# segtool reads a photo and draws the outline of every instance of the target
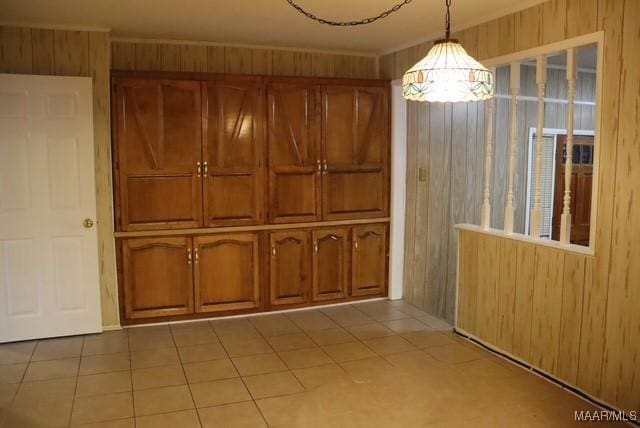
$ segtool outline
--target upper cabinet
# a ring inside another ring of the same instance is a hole
[[[315,85],[300,83],[284,83],[272,82],[267,85],[268,136],[269,154],[269,220],[274,223],[317,221],[321,219],[320,178],[320,143],[319,133],[320,129],[317,111],[319,91]]]
[[[325,86],[322,92],[322,159],[323,217],[327,220],[379,217],[386,216],[388,212],[388,162],[390,146],[388,100],[388,90],[383,87]]]
[[[204,226],[209,227],[217,226],[258,224],[263,222],[264,203],[263,194],[263,142],[261,82],[259,78],[246,77],[203,82],[202,92],[203,112],[203,160],[202,164],[204,211]]]
[[[201,179],[198,173],[198,164],[201,159],[201,108],[200,83],[191,81],[151,79],[123,79],[118,81],[115,90],[114,124],[117,138],[116,151],[116,183],[119,195],[117,199],[120,226],[124,230],[170,229],[196,227],[200,225],[202,217],[201,200]]]

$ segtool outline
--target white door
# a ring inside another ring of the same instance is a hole
[[[92,109],[92,82],[90,78],[16,75],[0,74],[0,342],[77,334],[101,331],[101,319],[97,251],[97,233],[94,225],[96,212],[95,203],[94,158]]]

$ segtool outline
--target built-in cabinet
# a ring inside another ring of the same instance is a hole
[[[226,314],[329,302],[386,294],[388,205],[389,201],[389,94],[387,82],[178,73],[115,73],[113,79],[114,192],[124,320],[130,320],[202,314]],[[366,218],[372,224],[360,224]]]

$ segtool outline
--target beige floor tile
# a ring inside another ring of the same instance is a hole
[[[269,314],[267,315],[262,315],[249,318],[249,320],[263,336],[267,337],[291,333],[295,333],[300,332],[300,329],[291,321],[285,316],[280,314]]]
[[[396,309],[390,304],[375,304],[376,302],[372,304],[354,304],[353,306],[364,313],[369,317],[377,321],[387,321],[401,319],[405,318],[409,318],[410,316]]]
[[[379,323],[373,323],[369,324],[361,325],[347,328],[348,331],[354,336],[361,340],[365,340],[370,339],[395,335],[396,333],[390,329]]]
[[[244,384],[240,378],[229,379],[192,384],[191,391],[197,408],[215,406],[219,405],[252,400]]]
[[[186,363],[207,361],[224,358],[227,358],[227,354],[222,345],[218,341],[210,343],[190,346],[179,347],[178,352],[182,363]]]
[[[455,343],[453,344],[427,348],[425,351],[438,360],[451,364],[462,363],[471,361],[485,357],[481,352],[472,350],[469,348]]]
[[[390,304],[395,308],[399,310],[404,313],[413,317],[423,317],[427,315],[427,313],[421,309],[406,302],[402,300],[390,301]]]
[[[223,345],[230,357],[234,357],[254,355],[274,352],[273,349],[263,338],[246,341],[233,341],[223,342]]]
[[[356,341],[358,340],[343,328],[333,328],[331,329],[322,330],[314,331],[308,331],[307,334],[314,342],[321,346],[328,345],[344,343]]]
[[[108,421],[89,423],[88,424],[72,425],[73,427],[84,428],[135,428],[135,418],[126,418],[122,419]]]
[[[391,354],[385,356],[385,359],[390,362],[394,366],[406,371],[411,371],[420,369],[426,366],[437,367],[444,365],[445,364],[431,356],[422,350],[411,350],[404,352]]]
[[[134,369],[146,368],[162,366],[166,365],[179,364],[180,362],[179,356],[176,348],[161,348],[157,349],[149,349],[138,351],[133,351],[131,354],[131,368]]]
[[[316,347],[317,346],[306,334],[302,333],[290,333],[292,334],[287,334],[269,337],[267,340],[274,350],[279,351],[283,351],[299,349]]]
[[[293,372],[296,377],[306,389],[312,389],[328,383],[338,383],[346,380],[348,377],[345,371],[338,364],[332,363],[326,365],[293,370]]]
[[[9,406],[13,401],[19,386],[16,382],[15,384],[10,384],[6,383],[4,384],[0,384],[0,409],[2,409]]]
[[[33,382],[22,383],[19,388],[13,403],[14,407],[34,407],[54,404],[73,400],[76,386],[76,378],[70,378],[66,379],[61,379]]]
[[[168,327],[165,329],[158,329],[147,327],[143,327],[129,330],[129,343],[131,352],[135,351],[175,347],[175,345],[172,334]]]
[[[316,331],[339,327],[337,323],[336,323],[320,311],[321,310],[307,310],[288,313],[286,316],[296,324],[301,329],[305,331]]]
[[[362,359],[375,356],[375,353],[365,345],[359,342],[350,342],[348,343],[332,345],[323,347],[326,353],[336,362],[341,362]]]
[[[18,363],[16,364],[10,364],[0,365],[0,384],[13,383],[17,383],[21,382],[23,376],[26,370],[28,363]]]
[[[414,318],[407,318],[403,319],[388,321],[384,321],[381,323],[388,328],[399,334],[403,334],[418,331],[430,331],[431,329],[426,325],[418,320]]]
[[[76,424],[105,421],[132,417],[134,414],[133,405],[133,401],[131,392],[93,396],[87,397],[79,397],[75,400],[71,417],[71,424]]]
[[[130,371],[119,371],[78,377],[76,393],[77,396],[87,396],[111,393],[126,392],[131,391],[132,387],[131,385],[132,381]]]
[[[441,331],[450,332],[453,330],[453,326],[443,320],[438,318],[431,315],[426,315],[421,317],[417,317],[417,319],[424,323],[434,330]]]
[[[85,356],[81,357],[79,375],[85,375],[103,373],[126,370],[129,370],[131,365],[130,358],[128,353],[119,353],[115,354],[110,354]]]
[[[69,400],[64,402],[59,402],[52,404],[45,404],[27,408],[16,408],[6,409],[6,413],[3,428],[60,428],[68,426],[71,413],[72,401]]]
[[[24,379],[25,382],[30,381],[65,378],[78,376],[79,364],[80,358],[71,358],[69,359],[65,359],[31,362],[28,367],[25,374]]]
[[[300,427],[304,427],[304,423],[314,414],[313,410],[303,417],[299,416],[300,410],[304,410],[308,394],[302,393],[268,398],[256,400],[256,404],[270,427],[276,427],[298,422]]]
[[[200,345],[210,343],[215,343],[219,342],[218,338],[209,324],[205,323],[206,324],[199,324],[197,327],[190,324],[186,325],[189,327],[172,327],[172,331],[175,343],[178,347],[187,346]]]
[[[211,407],[197,409],[204,428],[216,428],[220,427],[231,428],[266,428],[267,426],[259,410],[253,402],[243,402]]]
[[[128,335],[126,330],[119,330],[117,331],[110,331],[99,334],[86,336],[84,339],[84,343],[82,349],[82,356],[122,353],[129,353],[129,348]]]
[[[205,382],[238,377],[239,375],[230,359],[220,359],[218,360],[208,361],[184,364],[184,368],[188,382],[193,383]]]
[[[438,346],[453,344],[455,343],[452,339],[441,333],[436,331],[419,331],[403,334],[402,337],[403,337],[415,346],[422,349]]]
[[[133,390],[138,390],[187,384],[182,365],[179,364],[175,365],[148,368],[142,369],[136,369],[132,371]]]
[[[189,388],[185,385],[173,386],[143,390],[134,392],[135,413],[136,417],[140,416],[164,413],[190,409],[194,408],[193,402]]]
[[[306,349],[301,349],[290,351],[280,352],[278,353],[281,358],[290,369],[304,368],[323,365],[333,362],[329,356],[320,348],[310,348]]]
[[[303,387],[301,385],[292,373],[287,371],[253,376],[244,377],[243,379],[253,398],[256,399],[292,394],[303,391]]]
[[[320,310],[335,322],[341,326],[346,327],[365,324],[369,324],[374,322],[374,320],[367,316],[365,314],[351,306],[336,306],[334,307],[324,308]]]
[[[49,339],[39,341],[32,356],[31,361],[40,361],[78,357],[81,355],[83,340],[79,335],[78,337],[69,337]]]
[[[367,340],[363,342],[375,352],[380,355],[385,355],[413,350],[415,347],[411,343],[399,336],[388,336],[390,337],[385,337]]]
[[[241,376],[253,375],[270,373],[280,371],[286,371],[287,367],[277,354],[262,354],[258,355],[231,358]]]
[[[0,364],[24,363],[29,361],[36,346],[36,342],[28,341],[30,342],[18,342],[14,343],[0,344]]]
[[[262,338],[262,337],[258,330],[249,322],[248,318],[235,318],[231,319],[214,320],[210,322],[217,336],[224,342],[228,340],[235,341],[248,341]]]
[[[197,412],[194,410],[185,410],[181,411],[156,415],[135,417],[135,424],[136,428],[201,428]]]

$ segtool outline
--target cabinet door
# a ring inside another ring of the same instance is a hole
[[[307,301],[311,273],[310,264],[311,258],[309,232],[305,231],[287,231],[271,233],[270,238],[271,250],[270,265],[270,305],[298,304]]]
[[[353,226],[352,265],[352,284],[351,292],[352,296],[358,296],[384,293],[387,281],[386,232],[386,225]]]
[[[119,222],[122,230],[169,229],[197,227],[202,224],[201,179],[197,173],[197,166],[201,159],[201,122],[200,87],[199,82],[171,80],[137,79],[121,79],[116,82],[115,101],[116,127],[117,177],[116,190],[119,194],[118,203]]]
[[[313,231],[313,292],[312,296],[314,301],[337,299],[346,297],[348,288],[349,247],[349,238],[348,229],[324,229]]]
[[[195,301],[195,312],[210,312],[257,308],[260,302],[259,271],[259,254],[258,235],[250,233],[198,237],[194,238]]]
[[[313,86],[279,83],[270,83],[267,88],[268,94],[269,184],[269,218],[272,223],[316,221],[321,219],[320,200],[320,154],[317,145],[319,134],[317,115],[318,90]]]
[[[261,167],[263,154],[262,147],[262,103],[260,93],[261,89],[259,78],[234,79],[203,82],[202,92],[204,121],[203,126],[203,145],[204,161],[202,166],[204,182],[204,221],[206,226],[239,225],[257,224],[262,223],[264,193]]]
[[[388,180],[389,128],[388,93],[386,88],[376,87],[327,86],[323,88],[322,113],[323,139],[322,143],[323,159],[322,187],[323,191],[323,215],[325,220],[386,216],[388,212]]]
[[[193,313],[193,280],[191,239],[184,237],[168,237],[166,238],[136,239],[127,239],[122,241],[122,262],[124,287],[125,313],[126,318],[130,319],[176,315],[181,315]]]

